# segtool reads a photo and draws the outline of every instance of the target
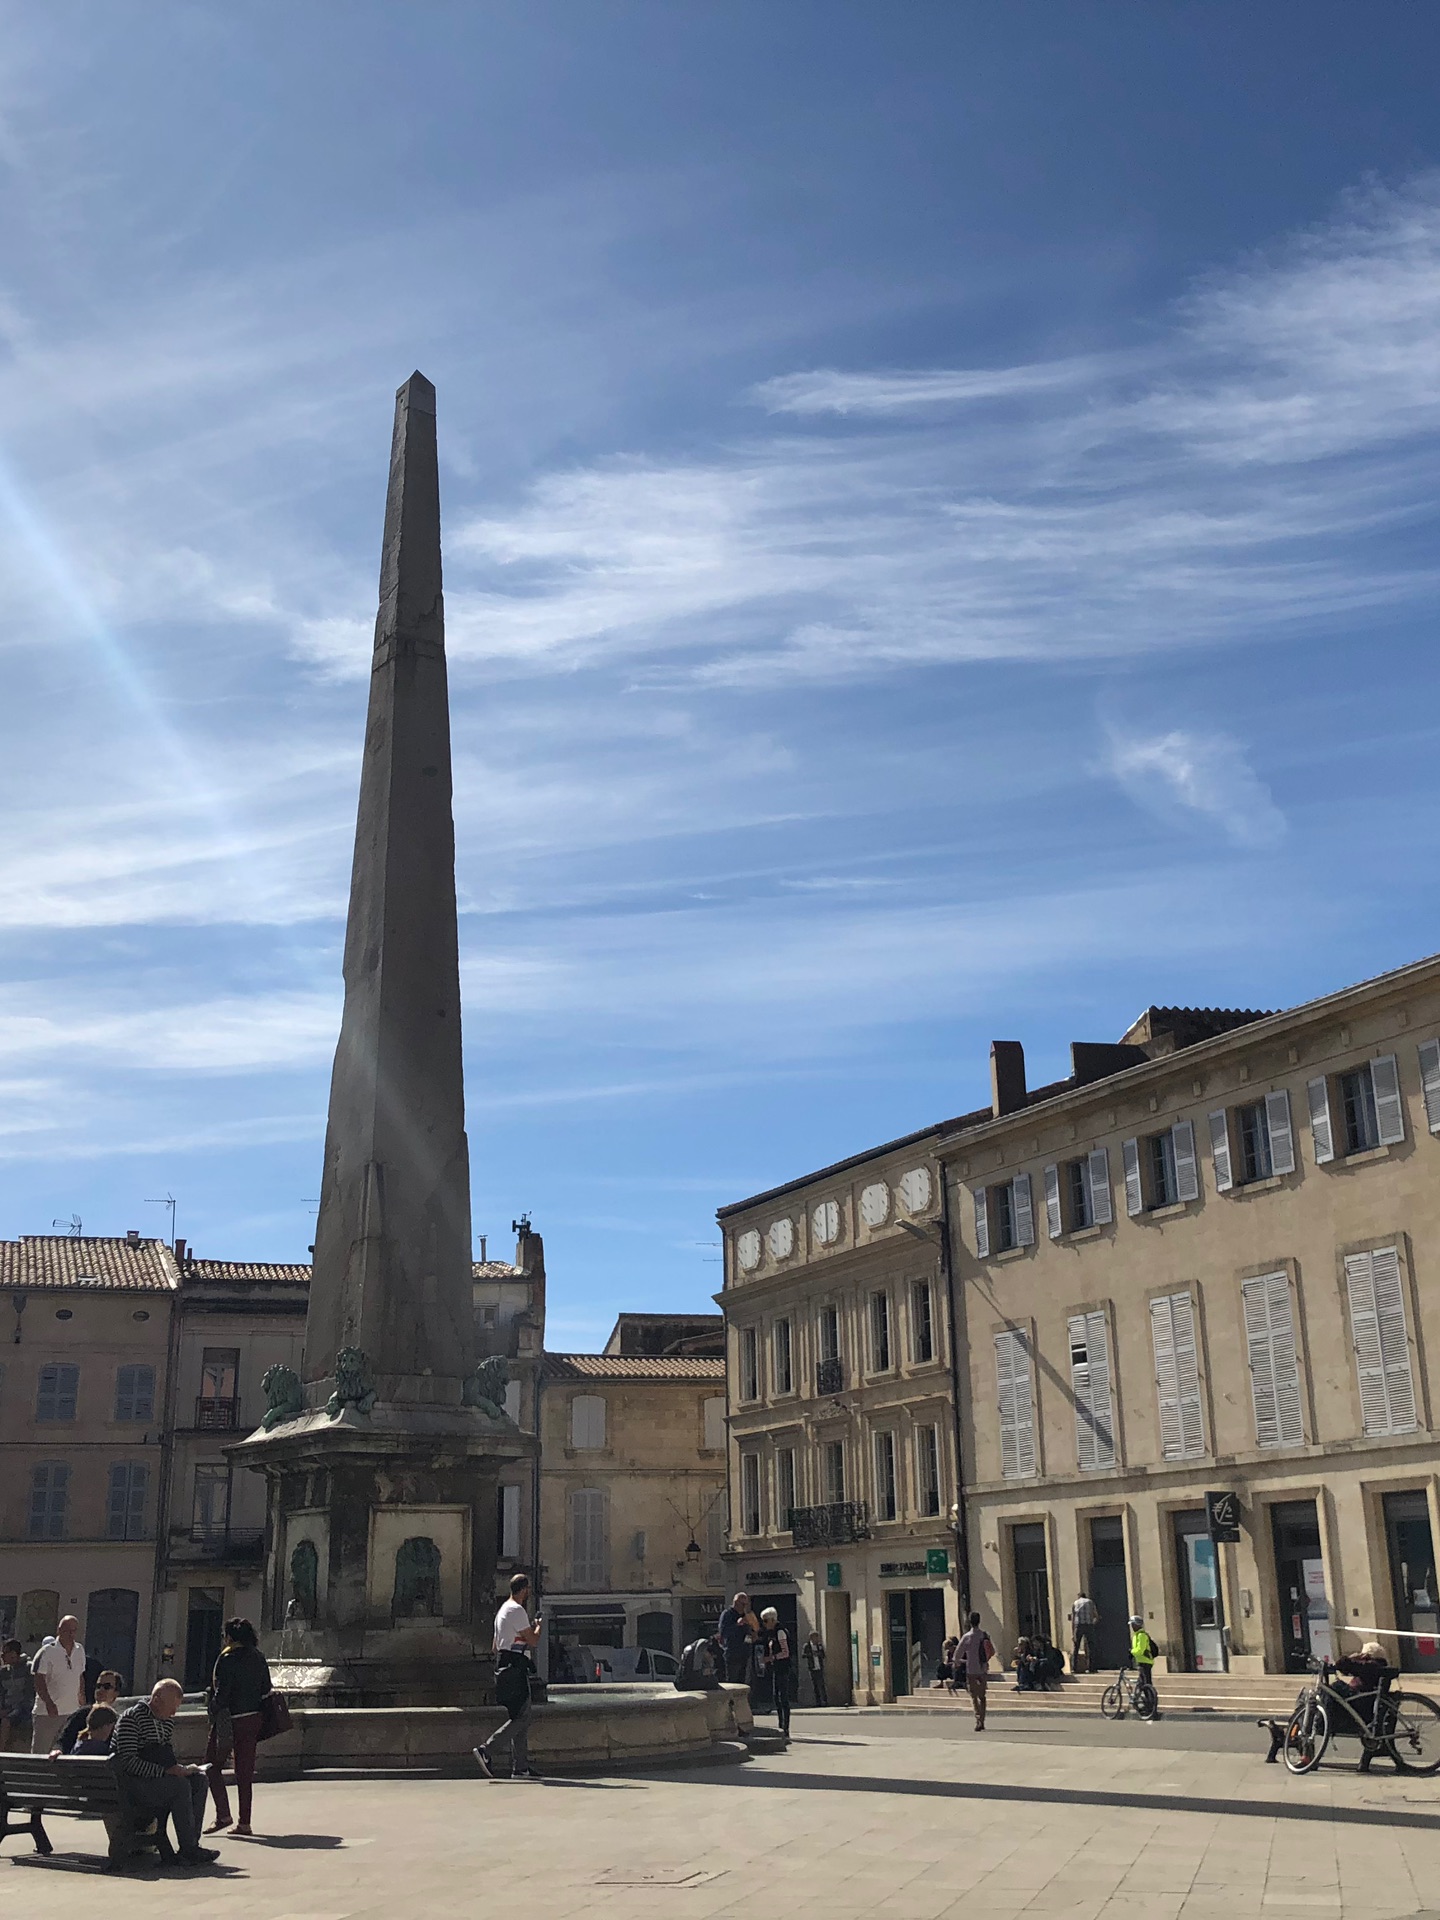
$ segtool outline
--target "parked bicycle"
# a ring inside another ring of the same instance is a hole
[[[1115,1682],[1103,1692],[1100,1704],[1101,1713],[1105,1718],[1119,1720],[1132,1708],[1140,1719],[1149,1720],[1154,1718],[1158,1709],[1158,1695],[1152,1683],[1142,1678],[1132,1677],[1129,1669],[1123,1669],[1118,1674]]]
[[[1391,1691],[1399,1669],[1383,1668],[1376,1689],[1355,1695],[1334,1685],[1336,1669],[1330,1661],[1311,1659],[1308,1664],[1317,1677],[1315,1683],[1301,1692],[1285,1730],[1282,1756],[1291,1773],[1306,1774],[1319,1766],[1333,1738],[1354,1738],[1360,1742],[1362,1770],[1376,1754],[1392,1759],[1400,1771],[1432,1777],[1440,1768],[1440,1705],[1425,1695]]]

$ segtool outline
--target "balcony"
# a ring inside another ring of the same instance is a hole
[[[194,1428],[201,1430],[235,1430],[239,1424],[239,1403],[237,1397],[223,1398],[203,1396],[196,1399]]]
[[[843,1361],[837,1357],[818,1360],[816,1371],[816,1393],[821,1396],[830,1396],[837,1395],[843,1391],[846,1385]]]
[[[172,1558],[258,1566],[263,1558],[264,1528],[207,1527],[202,1525],[194,1527],[177,1537],[172,1547]]]
[[[791,1509],[790,1515],[793,1544],[798,1549],[833,1547],[870,1539],[866,1507],[863,1502],[838,1502],[824,1505]]]

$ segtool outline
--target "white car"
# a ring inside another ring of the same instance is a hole
[[[668,1653],[647,1648],[582,1646],[567,1650],[571,1669],[576,1683],[618,1683],[633,1680],[661,1681],[674,1679],[679,1667],[678,1658]],[[555,1676],[552,1663],[552,1681]]]

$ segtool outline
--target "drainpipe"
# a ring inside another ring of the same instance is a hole
[[[161,1619],[167,1603],[163,1585],[169,1574],[170,1495],[172,1486],[183,1313],[184,1266],[177,1260],[176,1286],[172,1296],[167,1342],[167,1373],[161,1420],[161,1450],[156,1501],[156,1537],[150,1623],[149,1671],[152,1679],[159,1674],[161,1649],[165,1642]],[[145,1693],[137,1675],[126,1676],[132,1692]],[[180,1635],[177,1598],[176,1645]]]
[[[954,1270],[948,1170],[943,1159],[940,1163],[941,1199],[941,1234],[940,1263],[948,1310],[956,1495],[954,1528],[956,1552],[955,1580],[962,1626],[971,1606],[968,1524],[965,1482],[960,1354],[960,1320]]]
[[[541,1504],[542,1464],[541,1451],[542,1419],[541,1406],[544,1377],[544,1345],[542,1337],[541,1351],[536,1361],[534,1372],[534,1429],[537,1448],[532,1460],[532,1583],[538,1612],[544,1589],[544,1570],[541,1560]],[[541,1677],[548,1680],[549,1623],[544,1634],[546,1673]]]

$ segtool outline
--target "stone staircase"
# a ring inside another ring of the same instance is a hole
[[[1302,1687],[1307,1684],[1306,1676],[1289,1674],[1169,1674],[1157,1672],[1155,1678],[1163,1715],[1195,1715],[1238,1720],[1288,1716]],[[1098,1718],[1102,1691],[1115,1680],[1113,1672],[1066,1678],[1058,1691],[1017,1693],[1010,1675],[998,1680],[992,1675],[989,1693],[989,1712],[1025,1716],[1068,1715]],[[966,1712],[969,1700],[962,1694],[952,1695],[929,1689],[887,1705],[886,1711],[945,1713]],[[1397,1684],[1403,1690],[1427,1693],[1440,1700],[1440,1674],[1405,1674]]]

